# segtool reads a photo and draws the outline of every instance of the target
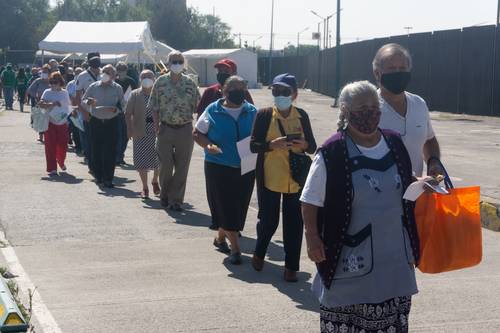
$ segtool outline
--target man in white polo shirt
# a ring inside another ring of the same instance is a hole
[[[408,50],[398,44],[393,43],[382,46],[377,52],[373,61],[373,71],[379,87],[380,106],[382,113],[379,128],[394,130],[400,134],[410,156],[415,176],[421,177],[423,173],[424,161],[427,165],[428,175],[435,176],[443,173],[440,163],[440,148],[432,126],[428,108],[426,102],[419,96],[405,91],[411,78],[412,59]]]

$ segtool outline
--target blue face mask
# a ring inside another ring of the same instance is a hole
[[[290,108],[292,104],[292,97],[290,96],[278,96],[274,97],[274,103],[276,107],[280,110],[286,110]]]

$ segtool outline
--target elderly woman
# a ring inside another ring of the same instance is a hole
[[[410,157],[399,135],[394,132],[378,129],[381,112],[376,88],[368,81],[350,83],[343,89],[339,97],[340,113],[338,132],[321,147],[314,160],[301,197],[307,245],[309,258],[317,264],[318,272],[314,280],[312,290],[321,303],[321,332],[408,332],[408,320],[411,304],[411,297],[418,292],[414,268],[419,258],[419,242],[412,204],[402,199],[404,192],[412,181],[412,169]]]
[[[56,71],[51,74],[49,80],[50,88],[44,91],[39,102],[39,107],[49,110],[49,125],[48,129],[45,133],[45,151],[48,176],[53,176],[57,175],[57,164],[63,172],[67,169],[65,163],[69,135],[67,118],[71,111],[71,102],[68,92],[64,89],[65,83],[62,75]]]
[[[256,115],[256,108],[245,100],[246,84],[242,77],[232,76],[225,83],[223,87],[223,98],[209,105],[197,121],[193,134],[195,142],[205,149],[205,173],[207,196],[213,221],[219,226],[218,234],[214,241],[214,245],[222,252],[230,254],[230,263],[237,265],[241,263],[241,252],[238,242],[238,232],[243,230],[255,180],[255,171],[241,175],[241,162],[236,143],[247,138],[251,135],[252,126]],[[230,249],[226,241],[226,237],[230,242]]]
[[[283,201],[283,235],[285,255],[285,264],[284,279],[289,282],[297,282],[296,273],[299,269],[300,256],[303,231],[303,223],[300,211],[300,194],[303,182],[293,177],[290,165],[291,156],[300,154],[310,161],[303,153],[315,153],[316,145],[308,115],[305,111],[293,105],[293,101],[297,98],[297,83],[294,76],[287,73],[276,76],[273,81],[272,92],[274,99],[274,106],[270,108],[259,110],[252,134],[251,149],[254,153],[258,153],[257,172],[257,181],[259,197],[259,215],[260,219],[257,225],[257,240],[252,262],[253,268],[260,272],[263,268],[265,255],[270,242],[279,224],[280,208],[281,201]]]
[[[160,195],[160,190],[158,180],[158,173],[159,161],[155,146],[156,142],[156,134],[154,129],[152,113],[150,108],[146,108],[155,79],[154,73],[150,70],[144,70],[140,75],[141,87],[132,91],[126,107],[126,118],[128,138],[133,138],[133,157],[134,165],[139,173],[142,183],[142,189],[141,198],[146,199],[149,197],[148,181],[148,171],[153,169],[153,179],[152,183],[154,195]]]

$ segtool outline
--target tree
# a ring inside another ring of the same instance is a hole
[[[188,40],[189,48],[234,48],[235,46],[234,42],[231,37],[231,28],[217,16],[201,14],[194,8],[189,8],[188,13],[190,30],[190,34]]]
[[[304,44],[300,44],[299,51],[299,56],[303,56],[308,55],[312,53],[317,52],[317,46],[313,45]],[[289,44],[284,50],[284,56],[296,56],[297,54],[297,47],[294,45]]]

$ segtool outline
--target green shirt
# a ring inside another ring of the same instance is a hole
[[[1,76],[1,80],[4,86],[5,87],[9,87],[14,88],[16,85],[17,81],[15,72],[12,70],[7,69],[3,71]]]
[[[158,78],[153,87],[148,105],[152,111],[159,115],[159,120],[168,124],[175,125],[181,125],[189,123],[193,121],[193,114],[196,113],[196,108],[200,99],[200,95],[197,86],[194,81],[187,76],[183,74],[178,82],[173,82],[171,78],[171,74],[168,73]]]

